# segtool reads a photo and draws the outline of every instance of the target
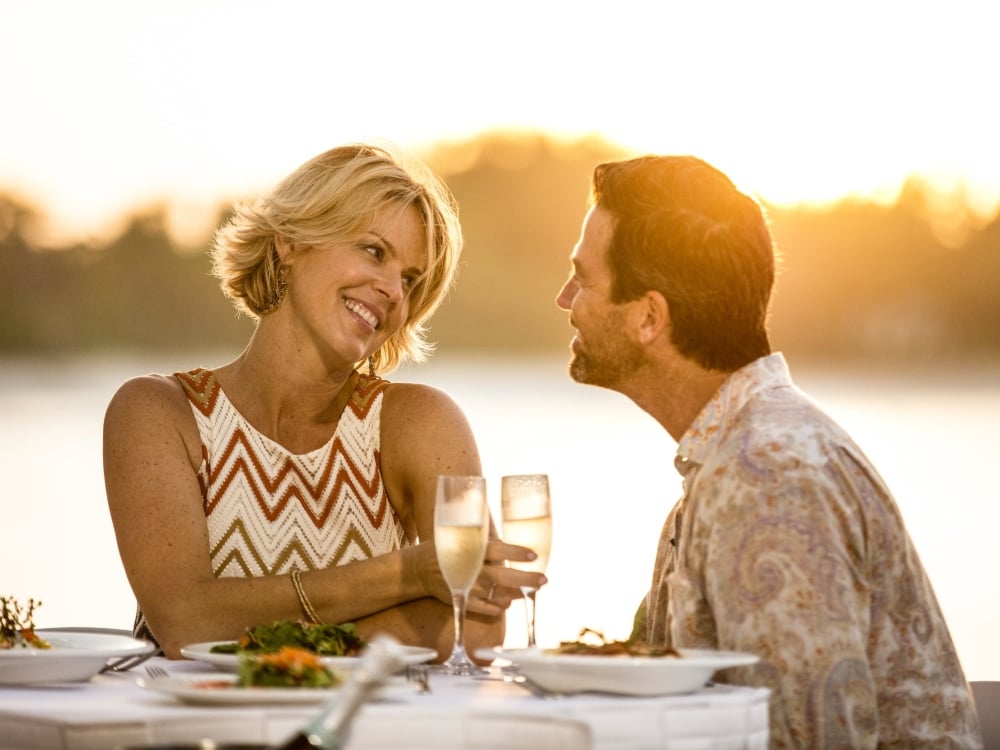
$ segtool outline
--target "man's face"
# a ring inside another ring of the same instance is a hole
[[[631,372],[642,362],[643,352],[637,343],[629,337],[626,331],[626,304],[611,303],[612,278],[608,260],[608,254],[614,226],[613,215],[596,205],[588,213],[584,220],[581,236],[574,249],[571,258],[573,269],[556,300],[558,306],[570,313],[570,323],[576,331],[571,347],[570,375],[578,382],[616,389]]]

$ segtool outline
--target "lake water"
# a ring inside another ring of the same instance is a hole
[[[548,586],[538,594],[538,638],[542,645],[574,637],[583,625],[617,638],[628,636],[633,610],[647,587],[661,522],[681,491],[672,461],[676,446],[660,427],[623,396],[569,381],[562,356],[546,360],[435,359],[427,365],[394,373],[393,379],[427,382],[449,392],[464,408],[478,439],[495,512],[501,474],[548,472],[552,486],[555,532]],[[1000,412],[1000,366],[957,372],[864,373],[799,368],[792,362],[794,379],[854,435],[892,488],[936,591],[969,679],[1000,679],[1000,585],[993,555],[1000,518],[1000,474],[997,470]],[[57,361],[8,360],[0,363],[0,467],[4,481],[0,522],[0,594],[44,600],[35,622],[41,627],[73,624],[130,627],[135,604],[121,567],[103,493],[101,434],[104,407],[119,383],[131,375],[222,364],[228,357],[219,353],[158,359],[128,357]],[[524,638],[523,609],[516,602],[508,615],[508,645],[521,645]]]

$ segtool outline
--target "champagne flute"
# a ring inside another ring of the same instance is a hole
[[[451,655],[439,668],[449,674],[462,675],[476,674],[484,671],[470,660],[464,645],[464,627],[468,593],[478,577],[484,563],[490,527],[485,478],[478,476],[454,476],[442,475],[438,477],[434,518],[434,537],[438,564],[452,594],[455,632],[455,640]]]
[[[552,533],[552,524],[548,475],[543,474],[503,476],[501,482],[501,500],[503,539],[507,542],[531,548],[538,555],[534,561],[521,562],[509,561],[510,567],[528,571],[544,573],[550,556]],[[536,648],[535,621],[536,587],[521,586],[526,609],[528,648]]]

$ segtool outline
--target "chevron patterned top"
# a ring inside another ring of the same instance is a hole
[[[201,436],[203,460],[198,472],[208,530],[212,565],[216,577],[248,577],[281,574],[340,565],[393,551],[409,543],[400,520],[387,497],[380,470],[380,422],[383,391],[389,382],[361,374],[331,439],[322,447],[304,454],[295,454],[253,428],[229,400],[212,371],[200,368],[175,375],[187,394]],[[140,611],[134,629],[141,636],[155,641]]]
[[[209,532],[213,571],[217,577],[248,577],[322,568],[368,558],[400,548],[406,539],[402,526],[389,501],[380,474],[380,423],[382,396],[387,381],[361,375],[330,441],[320,448],[305,454],[295,454],[255,430],[232,405],[211,370],[198,369],[175,374],[187,392],[202,440],[204,459],[198,473]]]

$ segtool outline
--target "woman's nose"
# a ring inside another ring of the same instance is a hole
[[[387,271],[380,276],[376,284],[376,289],[385,296],[390,301],[394,303],[400,302],[405,296],[405,284],[400,272]]]

